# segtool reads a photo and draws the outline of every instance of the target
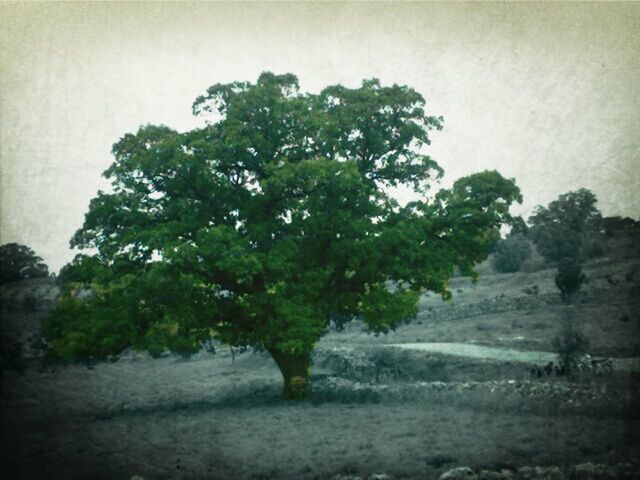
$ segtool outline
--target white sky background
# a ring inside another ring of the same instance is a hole
[[[81,225],[90,199],[107,183],[100,175],[111,164],[110,146],[126,132],[135,132],[142,123],[163,124],[182,131],[202,124],[191,116],[191,102],[214,83],[247,80],[254,82],[262,71],[297,74],[303,91],[317,92],[330,83],[356,87],[363,78],[378,77],[384,85],[396,83],[412,86],[426,97],[430,115],[444,115],[445,129],[434,135],[430,154],[445,170],[445,186],[460,176],[486,169],[497,169],[506,177],[515,177],[524,194],[524,204],[513,211],[527,216],[536,204],[546,204],[562,193],[584,187],[595,191],[604,215],[640,216],[640,3],[580,4],[507,4],[395,3],[364,3],[52,4],[0,4],[0,244],[16,241],[32,247],[55,272],[74,255],[67,242]]]

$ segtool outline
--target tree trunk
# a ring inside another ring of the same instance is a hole
[[[266,347],[280,369],[284,382],[284,394],[286,398],[293,400],[301,400],[308,398],[311,357],[310,353],[300,354],[294,354],[283,352],[274,348]]]

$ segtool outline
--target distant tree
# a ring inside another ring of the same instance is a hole
[[[0,284],[26,279],[33,278],[47,277],[49,275],[48,268],[44,263],[41,257],[37,256],[29,247],[15,243],[11,243],[0,246]]]
[[[613,216],[609,217],[604,217],[602,220],[602,226],[606,235],[610,237],[614,236],[618,232],[630,229],[636,228],[640,225],[640,221],[633,219],[629,217]]]
[[[529,218],[530,229],[529,236],[535,244],[539,253],[544,257],[546,261],[556,265],[571,260],[578,263],[584,258],[583,245],[586,238],[599,232],[602,217],[596,206],[597,200],[595,195],[587,189],[581,189],[560,195],[557,200],[553,201],[546,207],[538,206]]]
[[[476,276],[473,267],[487,257],[488,247],[504,223],[510,223],[509,206],[522,198],[514,182],[491,170],[462,178],[427,201],[430,180],[443,174],[438,164],[423,152],[430,142],[428,131],[441,128],[442,118],[426,115],[424,98],[407,86],[382,87],[377,80],[364,81],[358,89],[334,85],[317,94],[301,94],[296,76],[263,73],[255,84],[244,82],[214,85],[194,103],[194,114],[213,114],[214,121],[205,127],[181,134],[164,126],[147,126],[120,139],[113,147],[115,161],[104,174],[112,180],[113,193],[100,193],[92,200],[82,228],[74,235],[71,246],[95,249],[97,254],[77,258],[63,276],[90,282],[97,296],[82,303],[66,292],[46,328],[54,355],[102,358],[118,354],[127,347],[156,351],[194,352],[213,337],[231,346],[262,345],[271,355],[283,374],[285,395],[290,398],[306,397],[313,347],[330,325],[359,317],[375,332],[386,332],[416,315],[419,294],[428,289],[448,298],[447,282],[457,265],[465,275]],[[401,207],[388,193],[388,187],[410,186],[421,199]]]
[[[601,227],[602,217],[596,206],[597,200],[595,195],[587,189],[581,189],[560,195],[557,200],[553,201],[546,207],[538,206],[529,220],[531,226],[529,236],[534,242],[539,253],[544,257],[546,261],[557,266],[558,270],[555,280],[564,301],[570,303],[573,295],[577,293],[585,279],[581,266],[585,258],[598,254],[597,239]]]
[[[557,269],[555,283],[560,291],[561,298],[565,305],[562,310],[562,319],[559,332],[554,341],[554,347],[566,369],[570,374],[580,356],[586,353],[589,343],[588,339],[581,331],[576,321],[573,300],[586,279],[582,271],[582,264],[592,251],[601,227],[601,215],[596,207],[597,199],[591,191],[584,189],[579,190],[561,195],[546,207],[538,206],[529,220],[531,226],[529,235],[535,243],[538,250],[547,262],[556,265]]]
[[[531,245],[527,238],[522,233],[508,235],[505,239],[500,240],[496,248],[493,259],[493,264],[496,271],[503,273],[508,273],[520,271],[523,262],[531,257]]]

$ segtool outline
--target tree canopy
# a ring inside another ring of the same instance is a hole
[[[528,220],[531,225],[529,234],[541,255],[549,262],[558,264],[585,255],[582,250],[585,240],[589,235],[597,233],[600,229],[601,215],[596,207],[597,199],[594,193],[584,188],[559,195],[558,199],[549,203],[548,207],[538,206]]]
[[[93,255],[79,255],[65,271],[67,279],[91,283],[97,295],[88,302],[79,302],[70,294],[65,295],[47,326],[47,334],[55,355],[109,357],[129,347],[160,353],[166,349],[191,353],[212,337],[232,345],[262,344],[271,354],[283,373],[288,397],[305,397],[311,350],[330,324],[361,318],[373,332],[385,332],[416,315],[418,295],[427,289],[448,298],[447,282],[456,267],[474,277],[473,266],[485,259],[503,224],[510,221],[509,206],[522,198],[514,182],[490,170],[459,179],[452,187],[429,195],[430,184],[442,176],[442,169],[426,154],[430,130],[442,128],[442,118],[426,115],[424,98],[408,86],[382,86],[378,80],[365,80],[360,87],[329,86],[318,94],[300,93],[296,76],[263,73],[255,84],[247,82],[213,85],[193,103],[193,111],[208,121],[204,127],[181,133],[164,126],[143,126],[134,134],[125,134],[113,147],[114,162],[104,174],[112,182],[112,192],[101,192],[91,201],[83,226],[72,238],[71,246],[95,251]],[[422,198],[401,206],[388,192],[393,186],[408,186]]]
[[[11,243],[0,246],[0,284],[26,279],[33,278],[47,277],[49,275],[48,268],[41,257],[37,256],[32,249],[27,246],[16,243]]]
[[[557,265],[557,274],[555,278],[555,282],[565,302],[570,302],[572,297],[577,293],[586,278],[582,272],[581,265],[587,255],[586,248],[588,238],[599,233],[602,217],[596,206],[597,200],[595,194],[585,188],[560,195],[557,200],[552,201],[547,207],[538,206],[529,220],[531,225],[530,234],[540,254],[549,262]]]

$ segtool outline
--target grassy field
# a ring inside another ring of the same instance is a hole
[[[314,359],[311,400],[291,403],[281,398],[281,377],[272,360],[261,353],[248,352],[232,356],[225,346],[215,356],[203,352],[187,360],[169,356],[154,360],[144,354],[128,353],[119,361],[89,368],[81,365],[43,369],[36,348],[26,347],[27,369],[23,375],[7,370],[3,377],[0,417],[1,479],[128,479],[137,474],[149,479],[329,479],[351,475],[365,477],[384,472],[394,479],[436,479],[445,471],[463,465],[478,471],[556,465],[567,473],[573,465],[589,462],[611,465],[640,460],[639,372],[618,369],[608,376],[583,375],[570,381],[563,377],[531,377],[528,363],[395,349],[386,345],[423,342],[453,342],[550,353],[562,311],[550,269],[537,269],[527,273],[497,274],[483,264],[479,284],[458,278],[452,279],[453,301],[446,303],[432,295],[422,298],[417,321],[379,338],[365,333],[361,324],[353,323],[341,332],[332,332],[322,339]],[[591,352],[597,356],[638,357],[640,263],[636,235],[609,239],[606,256],[589,261],[585,269],[588,279],[577,301],[578,322],[591,341]],[[28,344],[37,338],[39,327],[56,296],[56,286],[49,280],[5,285],[1,290],[3,331]]]
[[[113,364],[98,365],[92,371],[78,365],[43,374],[32,368],[23,376],[8,373],[2,403],[3,478],[128,478],[136,473],[148,478],[330,478],[340,473],[370,474],[383,471],[397,478],[435,478],[446,470],[462,464],[477,469],[517,468],[526,465],[567,465],[585,462],[612,463],[632,459],[639,446],[640,418],[631,411],[638,406],[620,397],[630,388],[625,377],[584,381],[573,388],[609,392],[610,398],[585,397],[573,407],[563,396],[555,397],[548,387],[555,381],[520,381],[514,384],[485,382],[421,382],[385,379],[380,382],[330,381],[337,377],[316,376],[311,402],[293,403],[281,399],[279,373],[265,356],[249,353],[240,355],[232,365],[229,355],[204,356],[186,361],[174,358],[128,360]]]

